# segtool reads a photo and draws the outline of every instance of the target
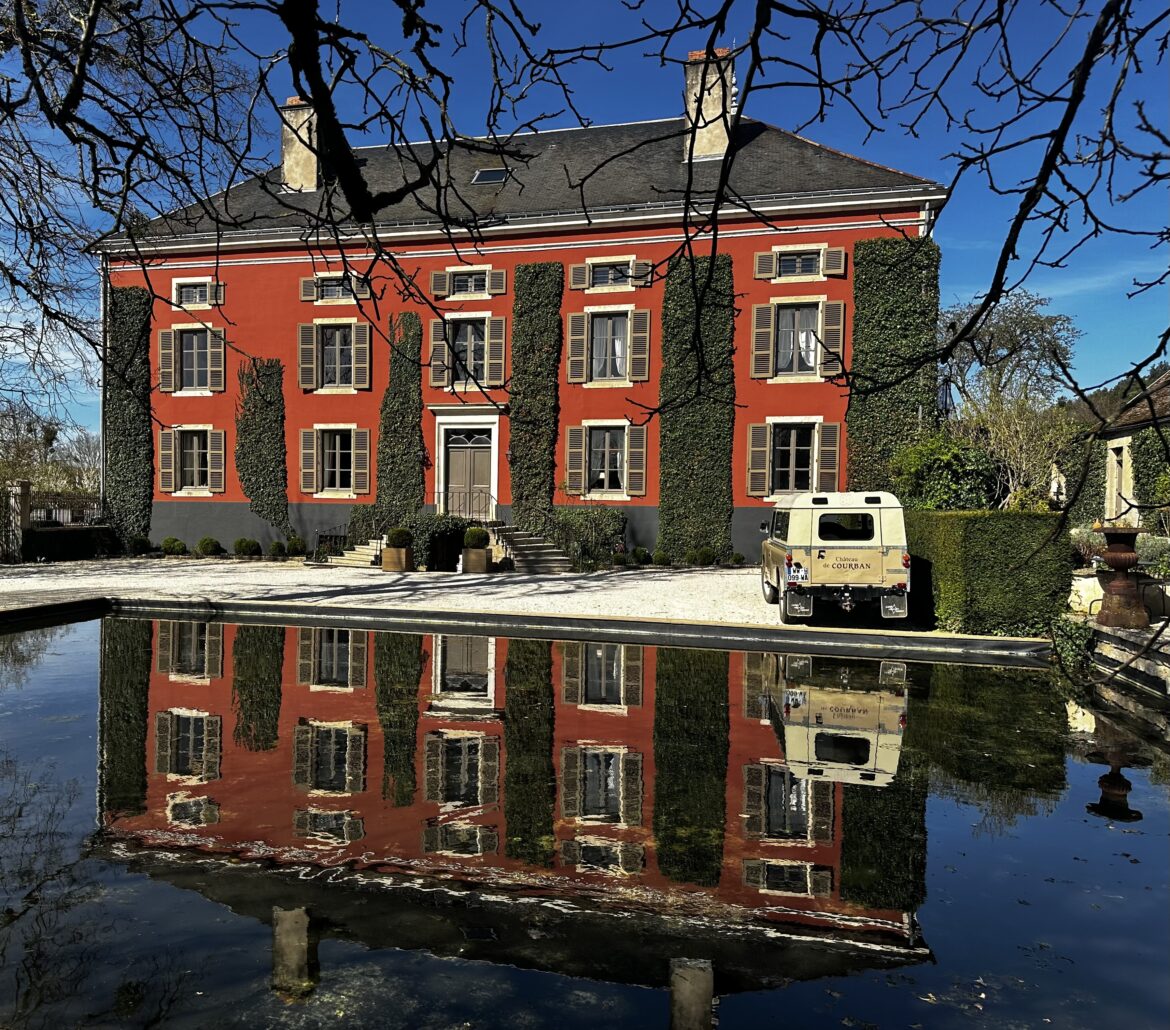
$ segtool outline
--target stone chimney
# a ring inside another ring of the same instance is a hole
[[[281,140],[282,176],[284,189],[290,192],[316,191],[319,185],[319,162],[316,150],[316,122],[315,113],[310,105],[300,97],[290,97],[279,110],[282,118]]]
[[[685,114],[690,131],[684,139],[684,158],[705,159],[722,158],[728,148],[730,121],[737,107],[736,85],[734,75],[734,64],[728,48],[718,48],[711,54],[705,51],[692,51],[688,53],[685,69]]]

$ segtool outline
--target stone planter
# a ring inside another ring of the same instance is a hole
[[[1130,573],[1139,560],[1134,547],[1139,530],[1135,526],[1097,526],[1093,528],[1103,533],[1108,545],[1102,557],[1110,571],[1100,573],[1103,590],[1103,601],[1096,620],[1099,625],[1116,628],[1139,629],[1149,627],[1149,616],[1138,594],[1135,575]]]
[[[381,551],[382,561],[382,570],[390,572],[410,572],[415,571],[412,547],[392,547],[384,546]]]
[[[489,559],[490,553],[488,548],[464,548],[462,552],[462,572],[467,573],[475,573],[486,574],[489,570]]]

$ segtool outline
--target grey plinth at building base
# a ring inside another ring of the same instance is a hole
[[[712,963],[708,960],[686,959],[672,959],[670,964],[671,1030],[710,1030],[713,1024],[713,1008],[714,984]]]
[[[306,908],[284,909],[273,907],[272,987],[279,993],[294,998],[301,998],[311,993],[316,986],[319,972],[316,935],[313,931]]]

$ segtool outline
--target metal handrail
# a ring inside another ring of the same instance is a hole
[[[339,556],[343,554],[348,543],[348,522],[325,529],[316,530],[315,544],[312,557],[317,559],[321,554],[323,548],[327,556]]]

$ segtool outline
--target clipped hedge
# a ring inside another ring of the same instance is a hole
[[[103,818],[144,814],[146,810],[147,779],[146,744],[149,688],[152,665],[152,621],[105,618],[101,625],[100,700],[99,805]]]
[[[666,273],[661,324],[662,370],[660,380],[660,486],[658,546],[675,555],[709,546],[721,560],[731,555],[733,433],[735,413],[735,383],[733,355],[735,297],[730,255],[689,259],[685,255],[671,259]]]
[[[235,742],[251,752],[269,751],[277,746],[286,629],[279,626],[240,625],[236,628],[232,650],[233,666],[232,698],[236,717],[234,735]]]
[[[554,733],[554,695],[552,681],[551,642],[521,639],[509,640],[505,671],[504,747],[507,758],[505,773],[505,856],[536,866],[551,867],[555,850],[554,813],[556,798],[556,778],[553,761]]]
[[[512,368],[509,427],[511,458],[510,466],[513,519],[517,525],[538,529],[546,524],[551,512],[556,481],[556,461],[559,415],[559,372],[563,342],[561,307],[564,288],[564,267],[558,262],[519,265],[513,275]]]
[[[597,505],[580,507],[559,506],[554,509],[551,522],[547,524],[545,536],[567,556],[576,571],[602,567],[610,563],[614,553],[624,547],[625,533],[625,516],[620,508]]]
[[[703,886],[718,885],[722,866],[725,825],[726,785],[729,744],[728,686],[729,656],[727,652],[663,647],[658,649],[653,737],[656,772],[653,823],[660,871],[671,880]]]
[[[121,554],[123,550],[122,542],[113,526],[65,526],[61,527],[31,527],[23,532],[21,538],[21,561],[26,562],[48,562],[82,560]]]
[[[239,393],[235,418],[236,437],[235,456],[236,473],[251,510],[271,525],[285,538],[293,532],[289,516],[284,394],[283,389],[284,368],[280,359],[254,359],[240,363],[238,370]]]
[[[1105,515],[1106,446],[1100,440],[1083,440],[1069,444],[1057,458],[1056,463],[1065,477],[1067,504],[1067,518],[1070,525],[1090,525]]]
[[[881,238],[857,241],[853,254],[854,308],[853,312],[850,396],[846,419],[848,447],[848,483],[853,490],[891,489],[889,463],[898,449],[906,444],[916,426],[932,432],[938,421],[938,367],[934,357],[939,309],[939,248],[931,238]]]
[[[376,707],[383,736],[384,751],[382,797],[397,807],[408,807],[413,804],[416,785],[415,761],[420,683],[423,667],[422,635],[415,634],[376,633],[374,645],[374,670]]]
[[[993,511],[950,512],[905,511],[909,549],[914,560],[911,572],[911,602],[919,616],[947,631],[991,635],[1043,635],[1066,608],[1072,580],[1073,551],[1067,528],[1059,528],[1059,514]]]
[[[151,405],[150,332],[152,301],[151,293],[142,287],[116,287],[110,289],[107,313],[107,346],[104,367],[103,431],[104,435],[104,512],[124,544],[133,537],[149,535],[152,513],[154,457]]]
[[[420,512],[407,520],[405,527],[413,534],[415,562],[427,571],[454,571],[461,555],[465,533],[469,525],[468,520],[455,515]]]

